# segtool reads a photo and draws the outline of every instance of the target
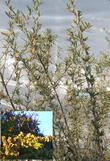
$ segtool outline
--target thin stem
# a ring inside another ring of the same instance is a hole
[[[64,113],[63,107],[58,94],[55,87],[54,86],[52,81],[48,73],[47,72],[47,71],[43,62],[41,59],[39,54],[37,52],[37,55],[39,59],[39,60],[41,63],[48,78],[48,80],[49,80],[56,95],[56,97],[60,106],[60,108],[62,112],[65,123],[65,124],[67,128],[67,130],[69,130],[69,126],[68,125],[67,120]]]
[[[11,104],[14,110],[16,110],[16,109],[11,98],[8,90],[4,80],[3,74],[0,72],[0,76],[2,81],[2,83],[4,87],[8,97]]]

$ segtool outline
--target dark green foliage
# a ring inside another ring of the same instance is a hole
[[[1,135],[4,136],[13,136],[19,134],[21,130],[24,134],[31,133],[38,136],[42,135],[44,135],[40,133],[40,130],[38,126],[39,125],[38,120],[34,120],[31,116],[26,115],[26,113],[23,114],[23,111],[20,115],[20,113],[18,114],[14,114],[14,112],[8,112],[4,113],[1,117]]]
[[[53,148],[52,147],[50,148],[48,144],[53,144],[51,143],[47,143],[46,147],[44,144],[44,147],[42,149],[36,150],[33,148],[21,148],[20,151],[20,155],[18,159],[52,159],[53,153]]]

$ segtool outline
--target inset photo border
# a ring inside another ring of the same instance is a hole
[[[44,159],[49,160],[53,158],[53,139],[54,141],[53,132],[53,112],[51,111],[13,111],[9,112],[5,112],[1,114],[1,159],[6,159],[4,160],[11,159],[38,159]]]

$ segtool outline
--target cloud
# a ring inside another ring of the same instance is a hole
[[[86,14],[93,13],[99,13],[108,11],[109,13],[110,7],[110,2],[107,0],[96,0],[98,1],[94,0],[90,1],[91,0],[85,0],[81,1],[83,0],[78,0],[77,2],[77,6],[82,12]]]
[[[102,28],[94,27],[93,25],[92,30],[94,32],[98,32],[96,31],[101,32],[105,32],[104,28]]]
[[[92,21],[104,21],[104,22],[107,22],[107,21],[110,22],[110,18],[109,17],[102,14],[102,15],[101,14],[94,14],[93,12],[92,14],[85,14],[84,17],[89,20],[92,20]],[[103,13],[105,14],[106,12]],[[107,12],[108,13],[108,12]],[[108,14],[107,15],[108,15]]]
[[[0,32],[7,32],[7,29],[3,28],[0,28]]]
[[[62,21],[67,20],[71,20],[72,18],[72,16],[70,15],[58,15],[60,16],[56,15],[57,16],[49,15],[42,15],[41,18],[42,20],[46,19],[47,21],[48,19],[51,20]]]
[[[61,28],[67,27],[71,24],[72,18],[72,16],[41,16],[41,20],[40,18],[42,24],[44,25],[42,26],[48,26],[55,27],[53,26],[63,27]]]
[[[90,37],[90,41],[92,45],[92,49],[98,51],[106,46],[105,42],[104,38],[105,40],[104,27],[106,30],[109,29],[110,23],[110,11],[109,13],[110,7],[110,2],[107,0],[91,0],[93,1],[87,0],[78,0],[76,6],[83,12],[84,18],[92,24],[93,24],[94,27],[90,30],[89,35]],[[43,29],[50,28],[52,29],[55,34],[59,35],[59,43],[62,47],[67,44],[66,37],[66,29],[70,26],[72,17],[70,13],[67,11],[66,6],[67,0],[43,0],[43,4],[41,6],[41,22],[43,25]],[[1,23],[0,24],[0,31],[5,31],[7,24],[7,19],[5,15],[5,9],[6,9],[4,1],[5,0],[1,0],[0,3],[1,3],[0,18]],[[32,0],[15,0],[13,1],[15,9],[19,8],[20,9],[24,11],[26,10],[26,6],[31,4]]]

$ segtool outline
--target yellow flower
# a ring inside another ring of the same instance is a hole
[[[9,151],[6,150],[5,153],[5,155],[9,155]]]
[[[10,137],[7,138],[7,140],[5,136],[2,136],[3,147],[4,151],[4,155],[7,156],[19,156],[19,149],[21,146],[26,148],[31,147],[32,147],[37,150],[38,150],[38,149],[43,147],[43,143],[45,142],[49,142],[51,139],[51,142],[53,137],[47,137],[49,136],[44,137],[36,136],[30,133],[29,133],[26,135],[24,135],[22,131],[16,136],[12,138]]]
[[[19,137],[22,136],[23,136],[23,132],[20,132],[18,135]]]
[[[2,136],[2,141],[3,143],[6,139],[6,137],[4,136]]]
[[[35,137],[32,133],[31,137],[34,138]]]
[[[25,136],[27,137],[31,137],[31,133],[29,133]]]
[[[47,135],[45,138],[46,143],[47,142],[49,142],[49,137]]]
[[[7,141],[10,143],[11,143],[11,137],[8,137]]]
[[[44,145],[42,144],[37,142],[33,145],[35,149],[38,149],[42,147]]]
[[[32,143],[29,143],[29,146],[32,146]]]

